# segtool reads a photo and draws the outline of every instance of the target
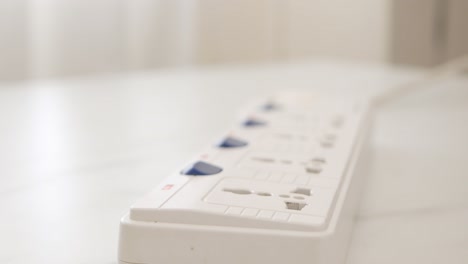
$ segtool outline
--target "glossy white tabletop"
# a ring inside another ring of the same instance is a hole
[[[134,201],[157,185],[166,175],[181,167],[188,158],[215,140],[234,121],[243,105],[255,96],[267,95],[277,89],[305,89],[339,93],[345,96],[369,96],[419,77],[422,72],[380,66],[318,61],[309,63],[269,66],[242,66],[197,70],[167,70],[19,84],[2,84],[0,95],[0,263],[116,263],[119,219]],[[349,263],[468,263],[468,80],[454,79],[405,96],[376,110],[374,131],[371,142],[373,151],[372,174],[367,180],[360,211],[349,253]]]

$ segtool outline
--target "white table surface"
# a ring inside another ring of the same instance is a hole
[[[239,110],[252,97],[287,88],[338,92],[344,95],[367,96],[419,77],[421,71],[370,65],[317,61],[308,63],[268,66],[238,66],[196,70],[165,70],[18,84],[2,84],[0,93],[0,263],[116,263],[119,219],[134,201],[157,185],[165,176],[182,166],[187,159],[217,138],[235,119]],[[454,79],[405,96],[378,109],[375,113],[375,125],[371,145],[373,149],[372,174],[367,180],[347,263],[468,263],[468,79]]]

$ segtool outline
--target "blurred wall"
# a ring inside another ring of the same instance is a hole
[[[121,0],[30,0],[29,26],[30,30],[30,57],[31,68],[30,77],[43,78],[67,75],[84,74],[99,72],[121,71],[125,69],[125,42],[126,38],[124,17],[126,12],[123,8]]]
[[[200,1],[199,36],[199,62],[215,62],[281,59],[285,60],[302,59],[313,57],[326,57],[386,62],[388,58],[389,42],[389,0],[318,0],[270,1],[266,0],[252,1],[247,0],[225,1],[221,4],[216,0]]]
[[[261,0],[257,1],[245,0],[231,1],[203,0],[99,0],[7,0],[0,3],[1,23],[0,30],[1,79],[45,78],[70,75],[133,70],[160,67],[174,67],[203,64],[265,62],[323,57],[329,57],[386,62],[387,58],[388,16],[387,0],[357,0],[352,2],[343,0],[301,0],[295,1]]]
[[[30,78],[42,78],[166,67],[180,67],[204,64],[265,62],[299,60],[322,57],[362,61],[416,63],[420,61],[407,59],[416,54],[415,50],[424,51],[423,42],[431,42],[433,38],[420,35],[432,31],[415,27],[430,22],[437,9],[432,2],[445,0],[357,0],[353,1],[339,0],[246,0],[228,1],[206,0],[5,0],[0,2],[0,80],[18,80]],[[448,44],[459,50],[468,45],[460,39],[465,26],[447,30],[448,38],[455,39]],[[451,7],[455,15],[450,17],[454,21],[467,21],[464,9]],[[414,27],[418,32],[397,34]],[[427,48],[428,55],[424,59],[435,54],[431,48]],[[428,66],[439,61],[428,59],[429,63],[420,63]],[[448,52],[448,57],[457,56],[458,52]],[[461,0],[447,0],[453,2],[468,3]],[[405,6],[415,6],[413,11]]]
[[[198,1],[192,0],[139,0],[135,1],[122,1],[122,18],[124,22],[123,31],[125,36],[124,43],[124,50],[126,65],[126,69],[135,69],[161,67],[175,67],[196,64],[196,59],[197,49],[196,40],[199,33],[197,22],[200,10]]]
[[[463,55],[468,54],[468,1],[464,0],[392,0],[392,50],[391,54],[392,62],[399,64],[407,64],[425,66],[432,66]]]
[[[259,0],[255,1],[249,0],[223,1],[222,3],[218,0],[200,0],[198,7],[197,23],[198,27],[196,45],[196,60],[200,63],[232,63],[274,60],[277,56],[275,48],[276,34],[280,34],[279,29],[280,19],[283,14],[277,10],[277,5],[281,5],[280,1]]]
[[[289,41],[288,53],[291,58],[301,58],[305,56],[322,56],[371,61],[386,62],[389,56],[389,44],[390,34],[389,19],[390,15],[389,0],[360,0],[356,1],[340,0],[318,0],[314,1],[299,0],[290,2],[289,15],[289,33],[287,37]]]
[[[29,46],[30,42],[30,35],[28,23],[29,11],[29,0],[2,0],[0,3],[0,80],[15,80],[27,78],[30,70],[29,68],[30,58],[30,50]]]

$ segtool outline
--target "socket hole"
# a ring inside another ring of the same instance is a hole
[[[333,142],[327,140],[323,140],[322,142],[321,140],[321,146],[325,148],[329,148],[333,147]]]
[[[324,138],[329,141],[334,141],[336,139],[336,135],[331,133],[328,133],[324,135]]]
[[[312,193],[310,189],[306,188],[299,188],[301,187],[298,188],[291,192],[293,193],[300,194],[304,195],[311,196],[311,192]]]
[[[291,195],[282,194],[278,196],[284,198],[289,198],[290,196]]]
[[[275,161],[275,160],[271,158],[259,157],[252,157],[251,159],[255,161],[269,163],[274,163]]]
[[[235,193],[233,194],[246,195],[251,194],[253,193],[249,190],[243,189],[223,189],[223,191],[228,192]]]
[[[304,200],[305,198],[301,196],[295,196],[292,198],[300,200]]]
[[[293,136],[290,134],[277,134],[277,137],[284,139],[288,139],[288,140],[292,139]]]
[[[312,161],[311,159],[312,163],[319,164],[324,164],[326,162],[325,158],[321,157],[315,157],[317,158],[313,158]]]
[[[271,196],[272,194],[271,193],[263,192],[260,192],[256,193],[257,195],[262,196]]]
[[[318,166],[308,166],[306,167],[305,168],[306,172],[308,173],[317,174],[321,172],[322,170],[322,168]]]
[[[305,203],[291,202],[285,202],[286,206],[287,209],[301,211],[306,205]]]

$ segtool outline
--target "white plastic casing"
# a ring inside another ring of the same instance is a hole
[[[362,151],[370,126],[369,105],[365,102],[300,93],[283,93],[252,106],[242,121],[249,119],[263,123],[259,125],[246,126],[241,123],[235,125],[224,137],[231,137],[246,142],[247,146],[224,148],[215,143],[165,180],[152,192],[135,203],[121,221],[119,245],[119,263],[143,264],[166,263],[242,264],[328,263],[344,263],[351,233],[355,213],[367,161]],[[195,162],[203,162],[223,169],[219,173],[203,176],[184,175],[182,171]]]

